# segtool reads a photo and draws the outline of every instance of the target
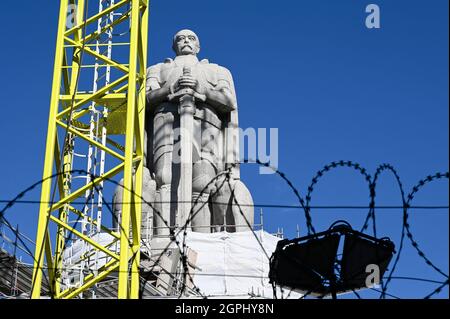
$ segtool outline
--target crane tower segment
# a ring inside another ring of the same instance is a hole
[[[42,281],[46,280],[52,298],[80,298],[98,283],[114,273],[118,276],[117,297],[122,298],[138,298],[142,179],[144,160],[145,83],[146,77],[149,0],[96,0],[98,11],[94,10],[93,0],[61,0],[60,7],[50,108],[39,213],[32,286],[32,298],[41,298]],[[119,229],[111,229],[104,212],[104,189],[111,179],[123,176],[123,203]],[[78,265],[69,265],[63,257],[71,243],[77,240],[83,242],[83,257]],[[77,279],[73,282],[63,280],[70,266],[77,269]],[[113,240],[107,244],[96,239],[105,232]],[[91,261],[100,255],[105,257],[103,262]]]

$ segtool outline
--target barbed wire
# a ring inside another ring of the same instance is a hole
[[[387,164],[380,165],[375,172],[373,180],[364,168],[360,164],[349,161],[338,161],[327,165],[315,175],[309,187],[305,202],[296,188],[284,174],[275,169],[274,170],[289,186],[297,197],[300,203],[300,206],[288,206],[294,208],[304,208],[309,232],[315,232],[309,212],[310,209],[315,207],[310,205],[311,195],[320,177],[333,168],[342,167],[349,167],[353,168],[361,173],[369,183],[370,193],[370,197],[369,212],[364,223],[362,230],[366,230],[370,219],[372,219],[375,226],[375,209],[384,206],[376,207],[375,202],[376,193],[375,191],[377,181],[381,172],[388,170],[393,173],[399,186],[402,197],[403,206],[386,206],[390,208],[403,208],[404,214],[400,244],[400,248],[397,254],[397,258],[387,279],[386,284],[382,285],[381,296],[388,295],[386,292],[389,282],[394,278],[393,273],[400,257],[400,254],[403,247],[404,230],[406,230],[407,235],[420,257],[425,260],[426,264],[447,278],[449,277],[440,269],[427,257],[414,238],[412,231],[408,222],[408,209],[414,208],[415,206],[410,205],[414,197],[424,185],[435,180],[449,177],[449,173],[439,173],[428,176],[417,183],[409,194],[406,203],[402,183],[398,173],[391,165]],[[191,207],[190,216],[184,226],[175,234],[158,210],[151,204],[141,197],[142,203],[148,204],[156,215],[162,220],[167,227],[171,229],[170,235],[171,239],[170,243],[164,251],[165,253],[173,241],[181,252],[180,260],[183,266],[183,275],[184,279],[180,297],[186,288],[185,284],[188,275],[193,285],[194,282],[188,268],[186,253],[187,246],[185,241],[187,233],[188,226],[194,217],[206,203],[206,202],[195,212],[192,210],[197,206],[200,195]],[[22,202],[22,198],[29,192],[41,184],[45,179],[31,185],[11,200],[5,201],[6,205],[0,212],[0,217],[7,222],[4,218],[5,213],[16,204]],[[428,298],[440,292],[448,284],[448,280],[435,289],[432,294],[427,295]],[[241,206],[246,206],[237,202],[233,193],[233,201],[232,205],[238,207],[240,214],[245,217]],[[228,182],[228,186],[231,187],[229,171],[221,174],[226,176],[224,182]],[[182,246],[176,239],[180,232],[184,233]],[[114,219],[115,216],[108,202],[104,202]],[[72,170],[71,174],[81,174],[86,172],[82,170]],[[448,206],[416,206],[424,208],[431,207],[448,208]],[[220,176],[216,176],[201,192],[202,195],[206,188]],[[111,179],[104,179],[121,187],[119,183]],[[253,161],[258,164],[269,167],[269,165],[258,161]],[[193,290],[201,294],[200,289],[195,286]],[[368,206],[355,206],[353,207],[365,209]],[[157,260],[154,264],[153,269],[161,260]],[[268,255],[261,243],[259,243],[267,256]],[[60,174],[55,174],[48,178],[53,178]],[[334,207],[332,206],[317,206],[318,208],[323,207]],[[251,163],[250,159],[243,162],[246,163]],[[216,204],[226,204],[224,203],[216,202]],[[374,227],[374,235],[377,231]],[[129,190],[135,195],[133,190]],[[250,223],[246,220],[249,227]],[[162,252],[159,257],[163,256]],[[97,176],[93,176],[94,180]],[[220,187],[216,190],[220,191]]]
[[[155,214],[162,220],[166,227],[170,228],[169,222],[165,220],[161,212],[156,209],[155,205],[145,200],[142,196],[135,193],[133,189],[128,189],[121,184],[113,180],[106,180],[113,183],[117,186],[132,193],[133,196],[136,196],[146,204],[150,206]],[[159,254],[158,259],[154,262],[154,266],[150,269],[153,271],[155,266],[158,265],[164,255],[170,248],[172,242],[175,242],[178,248],[182,253],[180,257],[183,264],[183,269],[187,269],[187,261],[184,257],[185,255],[178,241],[174,235],[173,237],[173,232],[171,228],[171,240],[165,248],[162,253]],[[194,284],[191,274],[188,271],[187,274],[193,286],[193,290],[200,295],[205,298],[206,298],[199,288]],[[114,219],[116,217],[110,205],[106,204],[108,210],[112,215]],[[131,259],[136,258],[138,251],[137,251],[132,255]],[[141,244],[145,244],[141,237]],[[123,232],[123,229],[120,223],[118,223],[122,230]],[[144,287],[142,285],[141,294]],[[188,223],[184,226],[187,228]],[[182,287],[185,287],[184,282]],[[184,291],[179,295],[181,296]],[[138,224],[137,227],[141,227]],[[131,248],[131,243],[129,243],[129,244]],[[127,236],[126,233],[125,231],[125,236]],[[129,238],[126,239],[129,241]],[[164,272],[167,273],[167,271]]]
[[[4,212],[15,204],[17,198],[22,198],[25,194],[41,184],[46,180],[55,178],[68,172],[60,172],[55,174],[40,181],[35,183],[17,196],[12,200],[8,202],[4,209],[0,213],[0,217],[8,223],[4,216]],[[92,186],[98,190],[94,181],[98,176],[95,176],[84,170],[72,170],[69,174],[91,174]],[[166,227],[170,227],[166,220],[162,216],[160,212],[142,197],[139,196],[142,201],[147,204],[153,209],[154,213],[160,217],[163,221],[165,223]],[[114,180],[109,178],[105,178],[105,180],[112,183],[129,191],[134,195],[138,195],[132,190],[127,189],[118,182]],[[159,263],[160,259],[163,255],[169,248],[171,243],[169,243],[165,250],[161,253],[159,259],[155,263],[156,266]],[[114,218],[116,217],[113,212],[112,208],[106,203],[106,205],[112,216]],[[128,236],[125,231],[125,236],[131,249],[130,239]],[[69,232],[69,236],[66,240],[66,244],[73,234],[73,232]],[[136,257],[136,253],[131,256],[131,260]],[[54,277],[52,282],[55,283],[57,277]],[[47,278],[47,280],[49,287],[52,286]],[[80,215],[78,215],[77,221],[79,221]],[[123,232],[123,229],[119,223],[119,226]],[[143,244],[142,237],[140,242]],[[197,292],[200,293],[200,289],[198,289]],[[34,263],[36,260],[33,256]],[[177,244],[179,242],[175,241]],[[178,246],[179,250],[181,248]],[[62,249],[61,253],[64,251]],[[43,245],[40,246],[43,247]]]
[[[8,222],[4,216],[5,212],[9,209],[12,208],[18,199],[21,198],[48,179],[53,179],[58,177],[63,174],[65,174],[68,172],[58,172],[33,184],[20,193],[6,204],[4,208],[0,212],[0,219],[5,221],[9,228],[13,229]],[[93,187],[96,188],[95,180],[98,176],[93,175],[88,172],[84,170],[72,170],[68,173],[73,174],[79,174],[83,175],[86,174],[91,175],[91,179]],[[152,208],[154,213],[159,216],[164,223],[165,223],[166,227],[170,227],[166,220],[162,216],[162,215],[152,204],[148,202],[141,196],[139,196],[142,201],[147,204]],[[105,181],[111,182],[117,186],[121,187],[126,190],[131,192],[133,195],[137,195],[134,191],[126,188],[118,182],[114,180],[109,178],[105,178]],[[163,255],[169,248],[171,243],[170,243],[160,255],[158,260],[154,264],[158,264]],[[107,203],[106,205],[111,214],[114,219],[115,217],[113,211]],[[125,236],[131,248],[130,241],[125,231]],[[32,254],[30,249],[30,253],[33,257],[33,262],[37,261],[36,257]],[[52,285],[48,278],[46,278],[47,282],[50,288]],[[72,236],[73,232],[69,232],[69,237]],[[123,228],[120,224],[119,226],[123,232]],[[136,253],[130,258],[135,258]],[[55,277],[52,282],[54,284],[56,279]],[[80,215],[78,215],[77,221],[79,221]],[[176,240],[175,242],[178,246],[179,243]],[[44,247],[43,242],[40,247]],[[32,286],[35,284],[33,279]],[[53,207],[54,202],[51,202]],[[49,211],[52,211],[51,206]],[[200,290],[195,290],[200,293]],[[25,245],[27,244],[21,242]],[[177,247],[181,250],[179,246]]]
[[[312,220],[310,214],[309,215],[310,208],[309,204],[311,200],[312,193],[314,190],[315,186],[318,182],[320,178],[324,176],[328,172],[339,167],[347,167],[352,168],[356,170],[364,176],[370,187],[371,183],[371,178],[366,169],[359,164],[351,161],[346,161],[342,160],[336,162],[334,161],[329,164],[325,165],[322,169],[318,171],[312,179],[310,184],[307,189],[306,202],[306,208],[308,212],[307,216],[307,226],[308,236],[312,233],[316,233],[316,232],[312,224]]]
[[[185,224],[175,236],[171,232],[171,242],[175,241],[175,242],[179,248],[179,243],[177,239],[177,235],[183,230],[184,231],[183,242],[183,248],[181,256],[182,263],[183,265],[184,277],[186,273],[190,275],[187,271],[187,262],[185,254],[186,247],[185,242],[186,235],[188,225],[195,216],[202,208],[206,203],[203,203],[201,207],[193,215],[192,212],[193,208],[195,207],[197,203],[194,203],[191,208],[190,216]],[[276,169],[269,166],[268,164],[262,163],[258,160],[254,161],[260,165],[268,167],[272,169],[284,179],[293,190],[296,195],[299,199],[302,204],[304,203],[300,197],[298,192],[293,185],[284,175]],[[203,189],[197,199],[200,198],[209,186],[211,184],[218,178],[222,175],[226,174],[226,181],[230,182],[229,181],[230,177],[229,172],[231,170],[231,166],[228,170],[223,172],[219,174],[208,183]],[[168,223],[164,219],[160,213],[150,203],[146,202],[141,196],[141,199],[152,207],[157,215],[163,220],[168,228]],[[159,263],[159,260],[167,250],[171,243],[170,243],[159,256],[158,260],[153,264],[156,265]],[[252,230],[255,237],[265,253],[267,258],[269,258],[267,253],[259,240],[253,230]],[[110,179],[105,179],[111,182],[125,189],[123,185],[121,185],[115,181]],[[185,280],[179,297],[184,293],[185,285]],[[242,211],[241,207],[239,207],[239,211],[241,215],[245,218],[245,216]],[[78,173],[89,174],[83,170],[77,170]],[[194,286],[195,291],[201,294],[200,289]],[[112,209],[107,205],[108,210],[113,214]],[[58,173],[50,177],[51,178],[62,173]],[[93,176],[95,177],[90,179],[93,181],[97,177]],[[234,197],[234,201],[239,205],[239,204]],[[247,219],[246,221],[249,227],[250,225]],[[39,183],[39,182],[34,185],[35,188]],[[92,182],[93,186],[96,187],[95,183]],[[218,192],[221,187],[219,187],[216,192]],[[133,192],[133,190],[127,190]],[[136,256],[132,256],[133,259]],[[193,283],[192,277],[191,282]]]
[[[194,276],[207,277],[219,277],[242,278],[246,278],[271,279],[267,276],[254,275],[248,274],[234,274],[212,273],[199,273]],[[441,281],[426,278],[401,276],[399,277],[396,276],[391,279],[403,280],[416,281],[420,281],[429,283],[438,284],[444,286],[449,284],[449,280]],[[19,268],[23,268],[33,270],[33,269],[48,270],[53,269],[47,266],[37,267],[36,268],[33,264],[29,264],[15,260],[15,262],[20,263]],[[137,271],[128,270],[130,271],[125,271],[115,270],[116,273],[126,272],[130,273],[134,273]],[[60,268],[63,270],[72,270],[75,268],[68,266]],[[0,266],[0,270],[11,269],[11,267],[7,266]],[[178,272],[165,271],[165,273],[169,274],[174,275],[178,274]]]
[[[437,173],[433,175],[430,175],[425,178],[421,180],[413,187],[411,192],[407,196],[406,208],[404,212],[404,220],[403,222],[406,229],[407,235],[411,242],[413,247],[415,248],[418,254],[425,262],[429,266],[448,279],[448,275],[446,274],[433,263],[425,254],[420,248],[418,242],[414,238],[410,228],[411,227],[408,222],[409,215],[408,212],[408,206],[422,187],[431,182],[437,180],[445,178],[449,179],[449,172],[445,173]]]
[[[433,295],[438,294],[440,293],[445,286],[449,285],[449,281],[447,278],[446,282],[445,282],[437,288],[431,293],[424,297],[424,299],[430,299]]]
[[[248,163],[255,163],[261,166],[263,166],[269,168],[282,178],[287,184],[294,193],[294,194],[297,198],[300,204],[300,207],[303,209],[308,227],[312,227],[313,230],[314,228],[312,225],[312,220],[308,209],[307,208],[305,201],[300,195],[299,191],[287,177],[285,173],[281,172],[278,168],[272,166],[268,163],[264,163],[257,159],[245,159],[244,158],[243,163],[247,164]]]
[[[373,220],[373,224],[375,228],[375,209],[376,187],[379,176],[386,171],[391,172],[394,176],[397,182],[400,191],[402,203],[402,209],[405,210],[405,194],[403,184],[398,173],[395,168],[391,165],[386,163],[380,165],[376,170],[373,180],[371,183],[371,212]],[[382,279],[381,284],[382,292],[379,298],[384,298],[387,287],[395,271],[401,255],[403,248],[404,233],[405,227],[403,223],[401,232],[399,249],[393,265],[386,282],[386,284]],[[361,231],[363,231],[367,228],[369,217],[369,213]],[[374,235],[376,238],[376,229],[374,229]]]
[[[309,208],[314,209],[333,210],[340,209],[347,209],[358,210],[371,208],[371,206],[365,205],[310,205]],[[303,207],[296,205],[270,204],[257,204],[259,203],[249,204],[241,203],[240,206],[243,207],[268,208],[285,208],[298,209]],[[437,210],[449,209],[450,205],[413,205],[408,207],[411,209],[415,209],[426,210],[430,209]],[[17,200],[14,204],[47,204],[51,203],[50,201],[30,200]],[[383,210],[401,209],[405,206],[399,205],[379,205],[372,208]],[[167,201],[153,201],[154,204],[188,203],[193,204],[194,200],[188,201],[182,201],[171,200]],[[106,201],[102,201],[101,203],[106,203],[110,205],[117,204],[145,204],[144,201],[124,202],[120,201],[112,202]],[[211,200],[209,203],[219,205],[230,205],[228,203]],[[84,205],[85,202],[75,201],[70,203],[76,205]],[[0,200],[0,203],[7,203],[12,200]],[[94,205],[100,203],[94,201]]]

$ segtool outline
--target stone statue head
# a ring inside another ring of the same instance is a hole
[[[173,43],[172,48],[175,52],[177,56],[184,55],[197,55],[200,50],[200,44],[198,36],[194,32],[190,30],[185,29],[176,33],[173,39]]]

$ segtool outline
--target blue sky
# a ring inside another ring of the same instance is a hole
[[[151,2],[149,50],[149,64],[160,62],[167,57],[172,57],[171,40],[174,33],[183,28],[190,28],[199,34],[202,47],[199,57],[229,67],[235,79],[241,128],[279,128],[279,169],[287,175],[303,196],[315,172],[331,161],[352,160],[367,168],[372,175],[379,164],[390,163],[397,169],[407,192],[422,178],[432,173],[448,171],[449,101],[448,84],[448,0],[421,1],[417,0],[373,1],[350,0],[252,1],[233,0],[159,1]],[[41,179],[51,86],[58,8],[57,1],[15,1],[1,13],[5,26],[2,30],[0,89],[3,115],[0,120],[2,153],[0,171],[3,181],[0,185],[0,199],[9,199],[34,182]],[[434,263],[447,274],[449,255],[448,209],[438,210],[412,210],[410,224],[420,246]],[[369,205],[368,190],[363,179],[353,170],[339,169],[322,177],[313,194],[312,205]],[[256,204],[298,204],[294,195],[280,178],[274,175],[259,175],[257,165],[242,165],[242,178],[252,192]],[[288,238],[295,237],[296,224],[300,226],[301,236],[306,233],[304,216],[300,209],[266,209],[264,213],[266,231],[275,232],[281,226]],[[444,277],[427,266],[407,241],[395,275],[425,278],[443,281]],[[362,226],[367,210],[339,210],[312,210],[314,225],[317,230],[324,230],[336,219],[347,219],[356,230]],[[379,236],[389,236],[398,246],[401,230],[401,210],[377,210],[377,229]],[[9,210],[5,216],[13,223],[19,224],[22,231],[34,238],[38,208],[34,205],[20,204]],[[434,290],[435,284],[397,279],[392,282],[389,292],[403,298],[420,298]],[[415,205],[448,205],[448,179],[427,186],[416,196]],[[377,205],[401,205],[400,195],[393,176],[386,174],[381,176],[377,191]],[[368,30],[365,26],[365,7],[370,3],[378,4],[381,10],[381,28]],[[33,191],[25,199],[39,199],[39,191]],[[362,297],[376,297],[370,292],[363,292]],[[449,297],[447,288],[439,297]]]

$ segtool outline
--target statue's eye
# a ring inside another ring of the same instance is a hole
[[[191,36],[188,38],[193,41],[197,40],[196,39],[195,37]]]

